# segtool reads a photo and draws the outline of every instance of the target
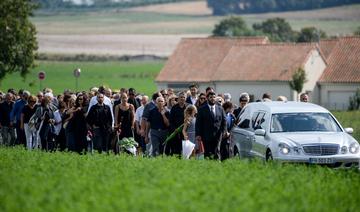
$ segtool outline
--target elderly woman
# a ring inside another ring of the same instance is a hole
[[[54,124],[55,124],[53,107],[51,105],[51,96],[49,95],[45,95],[45,96],[42,100],[40,105],[36,110],[35,115],[40,121],[40,123],[38,131],[38,135],[40,139],[41,143],[41,146],[42,150],[51,151],[53,151],[55,147],[55,143],[54,138],[55,140],[54,131]]]

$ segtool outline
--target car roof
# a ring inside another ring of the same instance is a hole
[[[330,112],[326,109],[318,105],[311,103],[299,102],[289,101],[285,102],[279,101],[273,101],[271,102],[258,102],[250,103],[247,107],[251,107],[251,111],[256,112],[254,111],[263,110],[272,113],[272,114],[277,113],[288,113],[309,112],[328,113]]]

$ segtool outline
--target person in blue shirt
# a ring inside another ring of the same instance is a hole
[[[233,106],[233,104],[232,103],[228,101],[229,102],[225,102],[222,106],[225,112],[226,116],[225,115],[226,121],[227,130],[229,133],[234,125],[235,119],[235,117],[232,112]],[[222,139],[220,146],[220,158],[222,161],[229,158],[230,145],[228,137],[226,137]]]
[[[19,91],[20,98],[16,101],[10,114],[10,121],[11,121],[13,126],[15,126],[16,130],[17,139],[16,140],[16,144],[21,144],[25,146],[26,146],[26,139],[24,130],[20,128],[21,120],[21,114],[24,107],[27,103],[27,100],[30,95],[30,92],[26,91]]]

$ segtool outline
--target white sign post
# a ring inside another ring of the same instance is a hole
[[[80,68],[76,68],[73,72],[73,74],[75,78],[75,82],[76,92],[78,91],[78,78],[80,77],[81,69]]]

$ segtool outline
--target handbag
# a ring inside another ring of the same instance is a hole
[[[30,131],[35,132],[38,130],[39,130],[39,129],[41,122],[41,118],[39,118],[36,112],[30,117],[28,124],[28,128],[29,126]],[[40,113],[42,113],[42,109],[40,106]]]
[[[36,125],[38,121],[38,117],[34,115],[32,116],[31,116],[30,120],[29,118],[28,126],[30,130],[30,131],[35,132],[36,130]]]
[[[189,158],[191,155],[195,147],[195,144],[191,142],[188,140],[183,140],[182,143],[182,155],[184,159],[189,159]]]

